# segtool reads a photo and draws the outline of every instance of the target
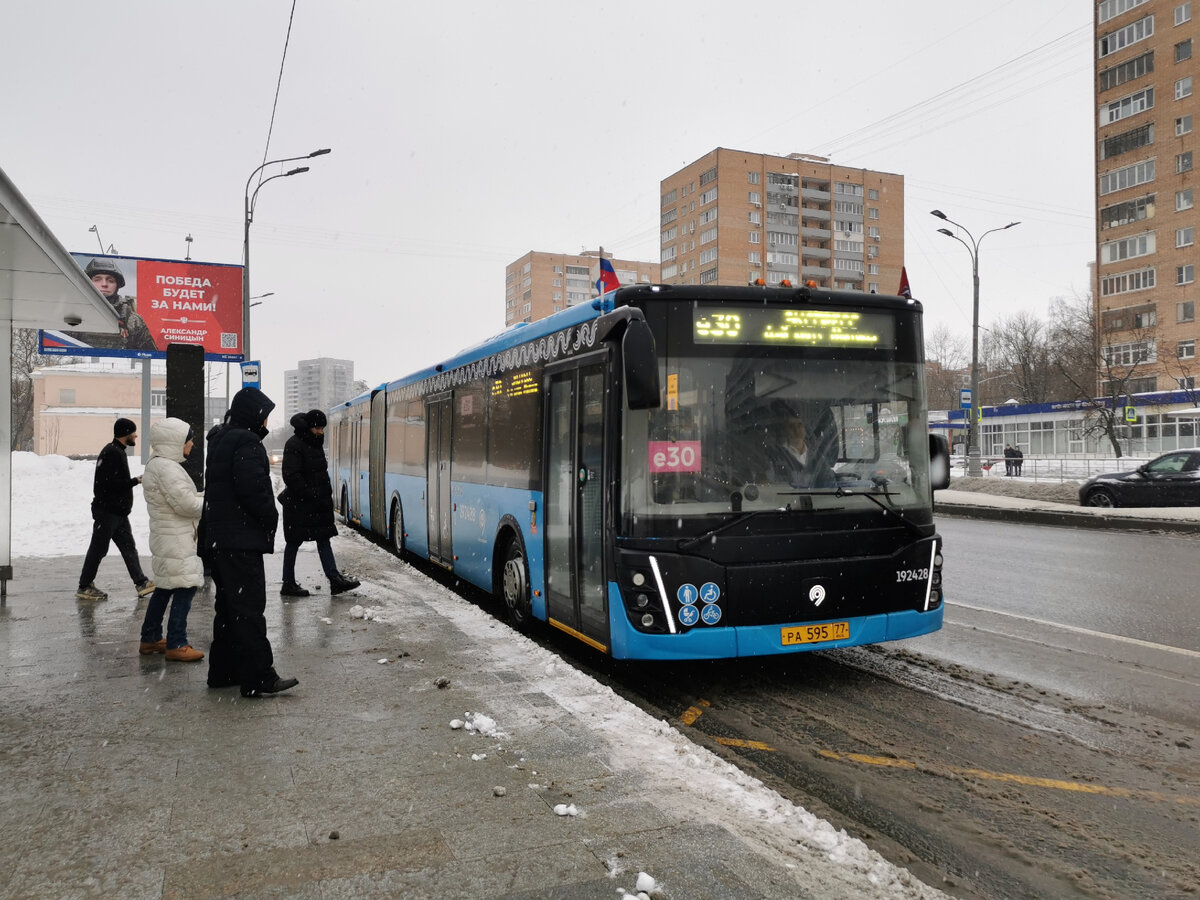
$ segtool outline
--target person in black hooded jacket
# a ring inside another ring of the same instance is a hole
[[[213,637],[209,655],[208,686],[215,688],[240,685],[242,696],[252,697],[284,691],[299,684],[296,678],[281,678],[273,667],[273,653],[267,634],[265,614],[266,594],[263,554],[272,553],[278,521],[267,454],[260,440],[267,434],[266,421],[275,404],[259,389],[247,387],[235,394],[224,423],[213,428],[207,436],[204,509],[200,530],[200,552],[209,562],[215,587]]]
[[[339,573],[329,540],[337,534],[330,476],[323,448],[324,430],[328,419],[320,409],[293,415],[290,422],[296,433],[286,442],[282,463],[282,477],[286,487],[280,497],[283,512],[284,548],[281,596],[308,597],[310,592],[297,583],[295,573],[296,556],[300,545],[307,541],[316,541],[320,561],[334,595],[356,588],[360,582]]]

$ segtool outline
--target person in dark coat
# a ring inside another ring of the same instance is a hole
[[[209,655],[208,686],[215,688],[239,685],[244,698],[278,693],[298,685],[296,678],[281,678],[276,671],[265,619],[266,589],[263,555],[272,552],[278,519],[267,454],[260,440],[267,435],[266,421],[275,404],[257,388],[246,387],[235,394],[224,423],[213,428],[207,436],[204,509],[201,525],[200,549],[210,564],[215,588],[213,637]]]
[[[1015,460],[1016,456],[1016,452],[1011,444],[1006,443],[1004,451],[1005,467],[1005,472],[1006,476],[1010,476],[1014,475],[1016,465]]]
[[[290,421],[296,433],[286,442],[282,463],[282,473],[285,489],[280,496],[283,512],[284,548],[281,596],[304,597],[311,593],[297,583],[295,573],[296,554],[301,544],[307,541],[315,541],[323,570],[330,582],[331,593],[335,595],[358,587],[360,583],[341,574],[337,567],[329,539],[337,535],[331,481],[323,447],[324,429],[328,419],[320,409],[294,415]]]
[[[103,448],[98,455],[94,477],[94,492],[91,507],[93,531],[80,576],[76,598],[82,600],[105,601],[108,595],[95,587],[94,582],[101,561],[106,555],[111,543],[116,543],[139,597],[150,595],[156,587],[144,573],[128,518],[133,506],[133,487],[141,483],[141,477],[130,477],[127,449],[136,445],[137,425],[127,418],[118,418],[114,424],[114,440]]]

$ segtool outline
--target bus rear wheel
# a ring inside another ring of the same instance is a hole
[[[501,599],[504,603],[509,621],[517,629],[523,631],[529,628],[532,620],[532,615],[527,563],[522,542],[519,537],[513,537],[508,543],[503,556],[504,561],[499,575]]]
[[[398,556],[403,557],[405,549],[404,545],[403,524],[399,502],[393,502],[390,518],[390,524],[391,546],[394,553]]]

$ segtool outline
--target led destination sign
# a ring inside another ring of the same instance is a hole
[[[694,310],[693,325],[693,340],[697,343],[775,345],[815,347],[858,347],[869,349],[895,347],[895,319],[887,314],[841,310],[797,309],[793,308],[709,306],[697,305]]]

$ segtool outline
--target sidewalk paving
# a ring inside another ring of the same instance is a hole
[[[299,687],[276,697],[246,700],[235,689],[207,689],[207,663],[172,663],[136,652],[145,601],[135,598],[118,558],[105,560],[97,584],[111,595],[105,603],[82,603],[72,598],[81,557],[15,560],[16,578],[0,611],[0,762],[2,773],[0,895],[11,898],[86,897],[156,898],[239,897],[611,898],[635,893],[640,871],[658,882],[653,896],[669,898],[939,898],[943,895],[720,760],[522,637],[358,536],[335,538],[338,560],[365,580],[362,590],[331,599],[327,591],[286,604],[269,581],[267,617],[280,673],[300,678]],[[211,586],[197,594],[188,625],[193,644],[207,651],[212,617]],[[301,552],[301,580],[320,571],[314,554]],[[451,728],[453,720],[473,721],[481,731]]]
[[[1046,501],[1025,499],[981,492],[946,489],[934,493],[935,515],[954,516],[1074,527],[1155,531],[1186,534],[1200,534],[1200,507],[1144,508],[1098,508]]]

